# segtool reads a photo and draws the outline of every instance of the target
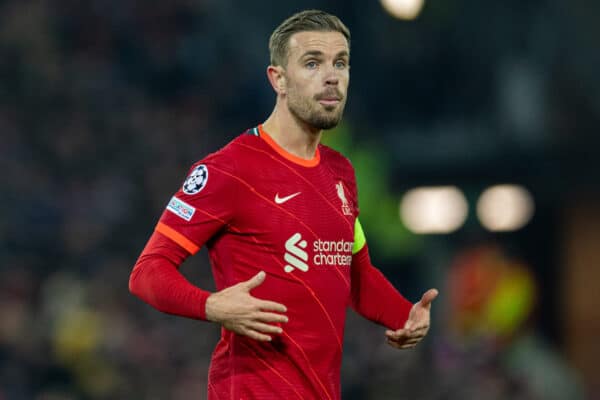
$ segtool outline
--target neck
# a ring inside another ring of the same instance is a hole
[[[316,150],[322,135],[322,131],[311,126],[293,116],[285,106],[277,104],[269,117],[263,124],[263,128],[276,143],[291,154],[304,159],[312,159],[315,155]]]

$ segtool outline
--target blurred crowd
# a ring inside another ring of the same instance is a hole
[[[131,296],[127,287],[129,272],[170,193],[176,190],[190,163],[224,142],[223,134],[250,116],[235,92],[243,92],[244,78],[222,63],[228,52],[202,33],[207,29],[221,29],[200,5],[179,0],[148,8],[134,2],[4,2],[0,7],[0,64],[3,104],[0,110],[0,164],[2,168],[0,275],[0,399],[142,398],[147,399],[185,398],[204,391],[208,356],[219,334],[210,326],[160,315]],[[186,265],[186,271],[197,271],[195,282],[205,288],[211,285],[208,263],[200,256],[193,266]]]
[[[149,4],[127,0],[76,1],[72,0],[0,2],[0,288],[0,400],[153,399],[202,399],[205,395],[208,360],[220,333],[215,325],[160,314],[129,294],[127,286],[130,270],[168,199],[183,179],[190,164],[265,118],[274,98],[263,73],[268,60],[267,39],[275,24],[293,11],[280,4],[272,7],[273,17],[264,17],[262,26],[255,24],[262,12],[252,6],[212,0],[178,0]],[[460,330],[456,339],[441,317],[453,309],[441,305],[437,320],[441,325],[417,351],[396,353],[384,345],[383,331],[349,313],[342,379],[345,399],[582,399],[579,382],[553,349],[546,347],[534,329],[519,331],[527,325],[525,316],[509,333],[495,331],[474,339]],[[213,285],[206,255],[202,253],[185,263],[181,271],[196,285],[210,289]],[[361,109],[373,92],[359,90],[351,94],[356,124],[366,124],[367,111]],[[553,380],[540,379],[533,373],[541,367],[552,373]],[[351,21],[358,19],[351,4],[346,11]]]

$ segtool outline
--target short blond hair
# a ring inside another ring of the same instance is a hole
[[[271,65],[278,66],[285,66],[287,63],[290,37],[295,33],[308,31],[339,32],[343,34],[350,47],[350,31],[338,17],[319,10],[304,10],[293,15],[281,23],[272,33],[269,41],[270,61]]]

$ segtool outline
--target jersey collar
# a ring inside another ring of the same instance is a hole
[[[306,167],[314,167],[318,165],[320,161],[320,156],[319,147],[316,148],[315,155],[310,159],[306,159],[302,158],[290,153],[275,142],[271,136],[264,131],[262,124],[259,124],[257,128],[258,133],[261,138],[274,150],[280,155],[291,162]]]

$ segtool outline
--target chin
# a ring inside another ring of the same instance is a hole
[[[333,120],[322,120],[314,121],[311,125],[319,129],[323,130],[327,130],[335,128],[339,123],[341,119],[337,119]]]

